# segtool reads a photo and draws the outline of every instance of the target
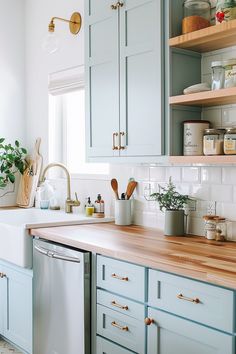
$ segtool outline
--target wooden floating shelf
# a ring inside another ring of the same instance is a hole
[[[217,164],[224,165],[231,165],[236,164],[236,155],[220,155],[218,156],[170,156],[169,158],[169,162],[173,164],[177,164],[179,165],[183,164],[190,165],[188,164],[209,165],[219,165]]]
[[[218,90],[203,92],[185,95],[174,96],[170,97],[169,102],[172,105],[198,106],[214,106],[231,104],[235,104],[236,102],[236,87],[232,87],[234,88],[229,88]]]
[[[207,28],[189,33],[176,37],[169,39],[169,46],[184,49],[190,50],[203,53],[236,45],[236,20],[231,21],[216,25]]]

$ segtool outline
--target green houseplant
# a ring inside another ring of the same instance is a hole
[[[175,186],[170,178],[168,183],[166,187],[159,186],[159,192],[151,194],[151,198],[159,203],[160,210],[165,212],[165,229],[164,231],[165,235],[176,235],[174,236],[184,235],[184,208],[187,203],[190,199],[189,196],[178,193]]]
[[[14,184],[17,173],[23,174],[27,166],[26,157],[27,151],[25,148],[21,147],[20,143],[16,140],[13,146],[11,143],[5,144],[5,138],[0,138],[0,189],[4,189],[10,183]]]

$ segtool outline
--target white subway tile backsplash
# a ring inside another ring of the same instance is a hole
[[[133,169],[133,176],[129,176],[135,178],[135,180],[140,181],[149,181],[150,179],[150,171],[149,167],[145,166],[135,166]],[[121,172],[122,174],[122,170],[121,168]]]
[[[232,185],[236,184],[236,167],[226,167],[222,168],[222,183],[225,184],[232,184]]]
[[[236,211],[235,204],[233,203],[222,203],[221,209],[222,215],[223,216],[232,221],[236,221]]]
[[[200,178],[199,169],[198,167],[183,167],[182,170],[182,181],[185,182],[195,182],[195,183],[199,182],[199,176]]]
[[[172,181],[175,182],[181,182],[181,168],[179,167],[167,167],[166,170],[166,180],[168,181],[171,176]]]
[[[219,128],[222,126],[222,114],[221,109],[217,108],[213,108],[209,109],[204,109],[202,115],[202,119],[206,120],[210,122],[212,127]]]
[[[165,182],[166,180],[166,171],[165,167],[150,167],[150,180],[152,181],[161,182]]]
[[[210,200],[210,186],[206,185],[198,184],[192,184],[190,191],[190,196],[196,198],[196,199],[205,200]]]
[[[221,182],[221,168],[219,167],[202,167],[201,170],[201,183],[206,184],[213,184],[211,183],[220,184]]]
[[[233,200],[233,186],[223,185],[211,185],[211,192],[209,201],[210,200],[214,200],[218,202],[232,202]]]

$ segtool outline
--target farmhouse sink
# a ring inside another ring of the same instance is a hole
[[[108,222],[114,220],[111,218],[105,218],[101,219],[89,218],[83,215],[77,214],[67,214],[63,211],[56,211],[36,209],[11,209],[7,210],[0,210],[0,259],[4,260],[25,268],[32,268],[32,237],[29,236],[29,229],[46,227],[74,225],[102,222]]]

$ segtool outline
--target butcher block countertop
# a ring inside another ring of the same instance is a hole
[[[44,228],[31,230],[31,235],[38,236],[42,238],[70,246],[137,264],[191,278],[236,290],[236,243],[228,242],[223,243],[214,241],[207,241],[205,238],[196,236],[168,237],[164,236],[162,232],[155,229],[146,228],[138,226],[117,226],[112,223],[105,223],[103,224],[96,224],[72,226]]]

